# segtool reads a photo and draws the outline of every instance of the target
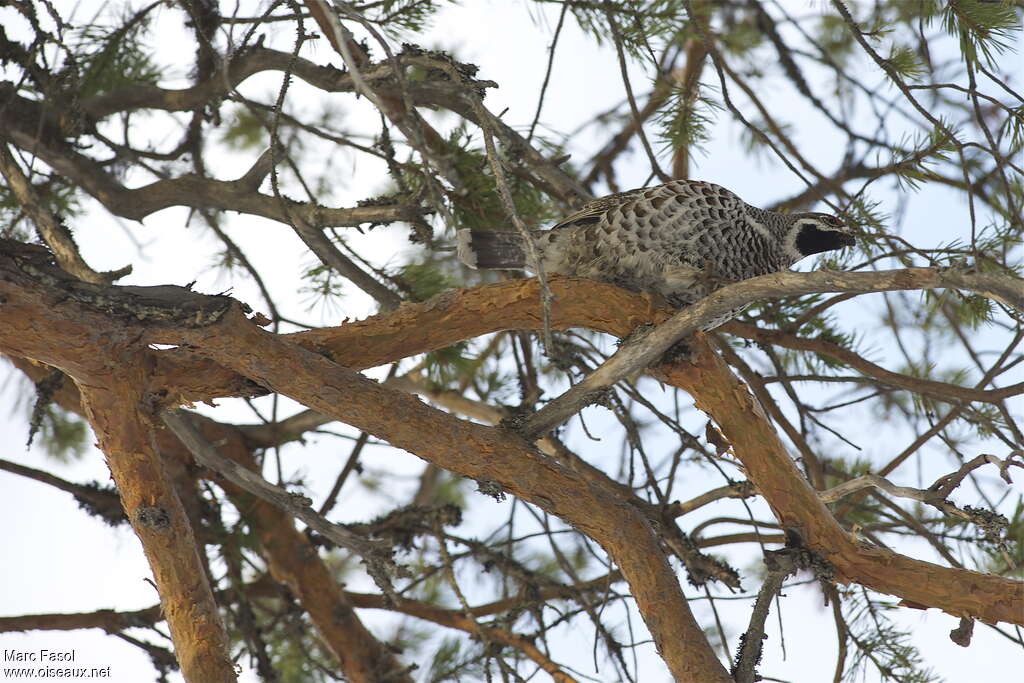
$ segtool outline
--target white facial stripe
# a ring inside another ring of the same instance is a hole
[[[785,250],[794,260],[798,260],[803,257],[796,246],[796,240],[801,228],[802,221],[798,221],[794,228],[788,231],[784,241]]]
[[[775,239],[767,228],[767,227],[753,219],[750,215],[744,212],[744,218],[747,224],[768,241],[771,242]]]

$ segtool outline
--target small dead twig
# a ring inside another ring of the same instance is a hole
[[[926,504],[948,515],[956,517],[980,527],[985,539],[995,544],[1009,566],[1014,568],[1015,564],[1007,551],[1002,535],[1008,523],[1005,517],[986,509],[967,506],[959,507],[947,498],[970,472],[988,463],[997,465],[1002,479],[1008,484],[1013,483],[1007,470],[1012,466],[1024,467],[1024,451],[1014,450],[1004,460],[990,454],[982,454],[963,464],[956,472],[939,477],[928,489],[899,486],[876,474],[869,473],[845,482],[819,494],[819,498],[826,504],[836,502],[847,496],[863,489],[876,488],[896,497],[912,499]]]
[[[779,592],[786,578],[800,569],[811,569],[825,582],[831,579],[830,570],[825,567],[820,558],[802,547],[789,547],[778,551],[765,551],[764,562],[768,569],[768,573],[758,593],[747,630],[740,637],[740,643],[736,660],[731,672],[736,683],[752,683],[759,679],[755,669],[761,658],[763,641],[766,637],[764,627],[772,601]]]

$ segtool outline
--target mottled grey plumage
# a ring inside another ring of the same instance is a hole
[[[547,231],[534,232],[537,247],[546,273],[591,278],[663,296],[672,306],[682,307],[697,301],[721,284],[785,270],[805,256],[854,245],[854,237],[837,217],[819,213],[780,214],[753,207],[728,190],[714,184],[696,181],[675,181],[663,185],[624,192],[594,200]],[[458,236],[458,256],[471,267],[507,269],[531,268],[520,234],[513,232],[462,230]]]

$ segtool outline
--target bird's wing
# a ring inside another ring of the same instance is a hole
[[[638,198],[652,188],[639,188],[605,196],[591,201],[584,205],[576,212],[565,218],[551,228],[553,230],[571,225],[592,222],[598,220],[610,210]]]
[[[556,224],[552,229],[595,222],[599,220],[611,211],[618,208],[623,212],[631,214],[641,205],[641,213],[646,213],[652,208],[656,211],[660,210],[664,202],[675,199],[676,203],[671,204],[667,210],[669,215],[674,215],[681,211],[692,210],[701,203],[731,213],[742,212],[746,204],[732,192],[715,184],[699,181],[676,180],[659,186],[635,189],[606,196],[589,202],[576,212]],[[693,200],[699,204],[690,204]]]

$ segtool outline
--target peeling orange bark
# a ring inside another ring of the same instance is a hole
[[[357,321],[344,320],[339,326],[281,335],[282,339],[324,355],[349,368],[361,370],[446,347],[463,340],[495,332],[518,329],[536,330],[542,326],[538,282],[533,278],[515,280],[469,289],[448,290],[422,303],[406,303],[396,310]],[[648,299],[609,284],[575,278],[551,277],[549,283],[554,299],[551,305],[551,325],[558,330],[583,327],[623,337],[642,324],[662,322],[672,314],[670,310],[652,310]],[[157,353],[151,381],[154,387],[169,387],[183,401],[200,402],[233,395],[251,395],[254,385],[229,369],[187,348]],[[150,341],[173,344],[181,342],[172,331],[151,330]]]
[[[295,527],[294,521],[288,514],[269,503],[253,496],[227,480],[217,477],[217,484],[222,487],[258,537],[271,574],[275,580],[286,586],[305,609],[325,642],[338,660],[342,672],[352,683],[372,683],[378,681],[393,683],[412,683],[408,671],[388,648],[374,637],[361,621],[330,570],[308,538]],[[221,453],[249,469],[257,470],[251,454],[237,430],[200,417],[198,426],[208,440],[216,444]],[[160,433],[160,442],[183,457],[190,458],[173,434],[165,430]]]
[[[324,641],[337,658],[341,669],[350,680],[356,682],[384,680],[395,683],[412,680],[394,654],[369,632],[355,613],[354,607],[306,536],[297,530],[292,519],[283,511],[250,495],[229,481],[215,477],[216,482],[224,490],[258,537],[272,576],[289,590],[306,610]],[[251,470],[257,470],[250,447],[238,429],[198,416],[193,417],[205,438],[216,444],[223,454]],[[192,462],[191,456],[175,436],[161,426],[155,433],[155,441],[160,453],[181,463]],[[74,384],[66,382],[55,397],[63,408],[77,414],[83,414],[81,395]],[[48,374],[49,368],[14,358],[15,365],[37,382]]]
[[[14,330],[0,329],[0,350],[46,361],[83,381],[95,369],[97,349],[113,354],[109,338],[130,339],[138,359],[145,359],[150,390],[167,404],[253,391],[257,385],[285,394],[324,414],[357,427],[461,475],[501,483],[507,490],[563,518],[600,543],[620,565],[661,654],[678,680],[729,680],[688,609],[677,582],[646,520],[611,488],[566,469],[508,431],[465,422],[427,406],[414,397],[380,386],[350,369],[367,367],[437,348],[488,332],[541,326],[536,281],[524,280],[449,292],[424,303],[404,306],[394,312],[327,330],[276,336],[258,329],[236,306],[208,325],[148,325],[106,314],[77,303],[61,301],[59,290],[15,273],[0,282],[5,311],[16,310]],[[805,483],[755,402],[715,355],[706,353],[695,366],[662,368],[664,379],[691,392],[699,405],[712,415],[745,463],[751,478],[786,525],[799,530],[807,545],[833,563],[843,578],[923,604],[992,621],[1024,622],[1022,584],[994,576],[950,569],[854,545]],[[585,326],[621,336],[652,317],[648,300],[607,285],[583,280],[553,279],[553,327]],[[903,284],[899,274],[887,274],[886,287],[928,283],[935,273],[920,268]],[[170,352],[149,352],[144,345],[155,342],[178,344],[185,348]]]
[[[1001,622],[1024,624],[1024,583],[974,571],[944,567],[857,542],[838,523],[799,471],[758,402],[718,355],[705,342],[695,339],[691,347],[700,350],[691,363],[658,367],[659,378],[692,394],[696,406],[712,418],[731,445],[735,454],[784,527],[796,530],[806,545],[824,557],[836,571],[838,579],[844,583],[855,582],[882,593],[887,593],[924,606],[937,607],[953,615],[974,617],[990,623]]]
[[[237,680],[229,655],[227,634],[221,621],[187,515],[150,439],[150,409],[144,391],[152,357],[139,342],[140,330],[68,299],[59,287],[60,270],[46,286],[38,281],[48,273],[37,247],[29,247],[12,254],[0,249],[0,350],[11,355],[40,360],[69,374],[80,388],[84,411],[96,434],[121,497],[122,504],[149,562],[184,678],[191,683],[217,683]]]
[[[98,438],[132,527],[140,541],[152,572],[174,645],[175,653],[185,680],[197,683],[231,682],[237,680],[229,652],[228,641],[185,510],[152,444],[149,424],[139,409],[137,387],[142,385],[140,371],[107,386],[82,386],[82,396],[85,412]]]
[[[828,533],[811,533],[804,538],[810,547],[835,563],[845,580],[855,582],[959,615],[970,615],[985,621],[1024,624],[1024,584],[1001,577],[948,568],[899,555],[882,559],[873,551],[855,546],[817,497],[794,496],[793,492],[808,487],[760,409],[740,409],[749,404],[747,389],[729,372],[731,393],[712,395],[713,388],[727,382],[725,374],[706,374],[698,381],[680,374],[680,368],[663,368],[663,380],[689,392],[717,421],[730,422],[739,434],[746,427],[759,436],[746,441],[729,437],[733,444],[746,442],[754,455],[764,449],[763,437],[773,440],[789,466],[747,467],[752,479],[785,524],[832,530]],[[535,279],[513,281],[467,290],[453,290],[422,304],[407,304],[394,312],[332,328],[284,337],[354,368],[369,367],[438,348],[466,338],[499,330],[540,327],[539,291]],[[671,311],[651,311],[645,298],[602,283],[555,277],[550,284],[555,297],[551,316],[553,328],[580,326],[622,336],[644,322],[666,320]],[[934,584],[943,580],[955,585],[983,585],[979,600],[963,594],[962,589],[936,590]],[[201,360],[197,363],[231,383],[234,375],[216,363]],[[895,280],[901,287],[919,283],[915,279],[896,275]],[[186,360],[179,355],[167,365],[198,362],[194,356]],[[936,576],[921,584],[915,577],[919,571],[925,577]],[[888,571],[891,566],[903,567],[905,571]],[[933,586],[923,592],[922,585]]]
[[[544,455],[510,431],[463,421],[423,403],[415,396],[387,388],[317,353],[313,353],[261,330],[235,309],[213,326],[181,331],[180,340],[263,385],[334,418],[368,432],[452,472],[481,481],[497,481],[509,492],[567,521],[601,545],[618,564],[659,651],[677,681],[711,683],[732,681],[696,622],[657,537],[641,512],[617,495],[614,488],[599,486]]]

